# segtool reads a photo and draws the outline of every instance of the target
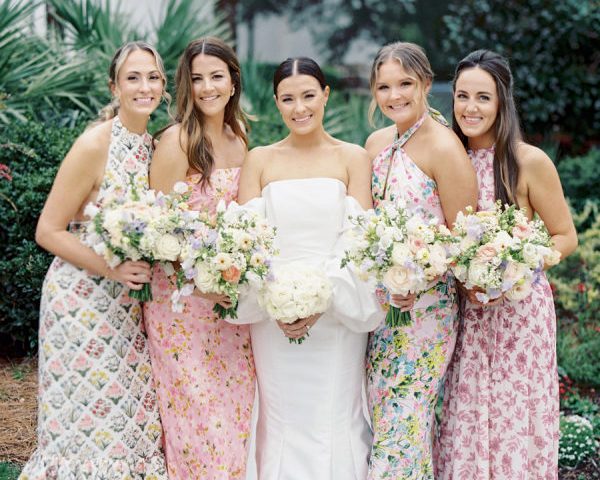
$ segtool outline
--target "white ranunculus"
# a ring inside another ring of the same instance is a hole
[[[405,244],[401,243],[396,243],[393,247],[391,257],[392,263],[395,265],[402,265],[407,259],[411,257],[410,250]]]
[[[179,241],[177,237],[173,235],[169,234],[165,234],[158,238],[155,247],[155,254],[157,259],[161,260],[176,261],[181,251],[181,246]]]

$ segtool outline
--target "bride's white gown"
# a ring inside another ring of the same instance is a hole
[[[280,252],[275,263],[282,264],[296,261],[323,266],[332,282],[334,290],[331,306],[310,330],[310,336],[300,345],[290,343],[278,326],[259,311],[252,294],[240,302],[237,323],[251,323],[252,345],[257,372],[259,405],[256,435],[256,466],[259,480],[365,480],[367,473],[367,461],[371,445],[371,431],[363,412],[363,392],[367,336],[383,319],[384,315],[370,287],[356,278],[348,268],[340,269],[340,259],[343,254],[342,233],[348,227],[347,216],[363,211],[356,200],[346,195],[346,186],[340,181],[331,177],[273,181],[262,190],[262,197],[249,202],[248,207],[261,211],[277,230],[276,245]],[[256,478],[250,468],[248,478]]]

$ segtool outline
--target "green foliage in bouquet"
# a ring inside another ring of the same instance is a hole
[[[50,126],[31,121],[26,124],[16,124],[0,129],[0,163],[6,164],[11,170],[12,180],[0,179],[0,285],[0,341],[7,351],[32,351],[37,341],[38,309],[42,282],[52,257],[35,244],[34,235],[38,217],[51,186],[59,164],[81,130]]]

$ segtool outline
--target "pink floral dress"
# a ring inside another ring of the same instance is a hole
[[[367,354],[367,396],[374,434],[369,464],[368,479],[418,480],[433,479],[432,451],[432,431],[434,420],[434,409],[440,388],[455,345],[456,333],[457,309],[452,281],[444,279],[419,296],[411,313],[412,325],[393,328],[384,323],[371,334]],[[410,211],[420,213],[424,219],[437,218],[441,223],[445,222],[436,183],[411,160],[402,146],[423,122],[423,118],[401,138],[385,149],[374,159],[372,188],[376,208],[382,200],[404,199]]]
[[[497,306],[480,307],[467,302],[454,358],[449,370],[445,388],[440,440],[436,450],[436,479],[507,480],[553,480],[557,478],[559,426],[559,403],[556,355],[556,321],[551,290],[545,276],[541,281],[534,285],[532,295],[519,302],[505,301]],[[469,151],[479,182],[478,210],[492,209],[495,201],[493,168],[494,148]]]
[[[175,289],[174,279],[167,276],[158,264],[154,270],[152,285],[154,300],[143,305],[150,346],[152,364],[165,436],[165,446],[170,479],[245,479],[252,409],[255,391],[255,373],[248,325],[233,325],[215,316],[212,310],[214,304],[196,296],[187,297],[183,313],[171,312],[171,295]],[[222,199],[228,203],[237,196],[240,168],[215,169],[205,190],[201,189],[200,175],[193,175],[187,179],[193,186],[193,193],[190,200],[191,208],[215,213],[218,202]]]
[[[128,296],[128,289],[120,283],[87,273],[56,256],[44,280],[40,310],[39,358],[38,447],[20,475],[21,480],[127,479],[166,480],[167,476],[162,447],[162,434],[140,304]],[[151,156],[151,138],[148,134],[140,135],[129,132],[122,124],[118,116],[112,122],[111,141],[103,181],[98,194],[97,202],[114,193],[125,194],[133,185],[138,191],[148,188],[148,167]],[[71,222],[70,230],[85,242],[84,224]]]

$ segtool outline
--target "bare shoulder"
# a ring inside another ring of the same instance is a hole
[[[93,171],[104,167],[107,158],[111,136],[112,122],[108,121],[93,126],[84,131],[76,140],[65,158],[63,164],[70,165],[89,171]]]
[[[370,134],[365,143],[365,148],[371,158],[373,158],[378,155],[381,151],[391,144],[394,140],[397,130],[395,125],[391,125],[378,130]]]
[[[270,159],[275,155],[276,145],[262,146],[255,147],[248,152],[245,158],[245,164],[254,167],[262,166]]]
[[[547,154],[541,149],[532,145],[522,142],[517,146],[517,159],[520,168],[524,171],[533,173],[538,172],[542,169],[550,169],[555,170],[554,164]]]
[[[352,164],[358,162],[368,162],[370,165],[370,157],[366,149],[356,144],[351,143],[347,142],[339,141],[338,150],[340,158],[346,162]]]
[[[433,120],[432,123],[426,134],[425,140],[433,153],[436,155],[445,154],[456,154],[465,155],[466,153],[465,149],[457,135],[449,128]]]
[[[171,148],[175,147],[183,151],[187,143],[187,135],[182,135],[181,124],[177,123],[170,126],[161,133],[158,143],[158,146]]]

